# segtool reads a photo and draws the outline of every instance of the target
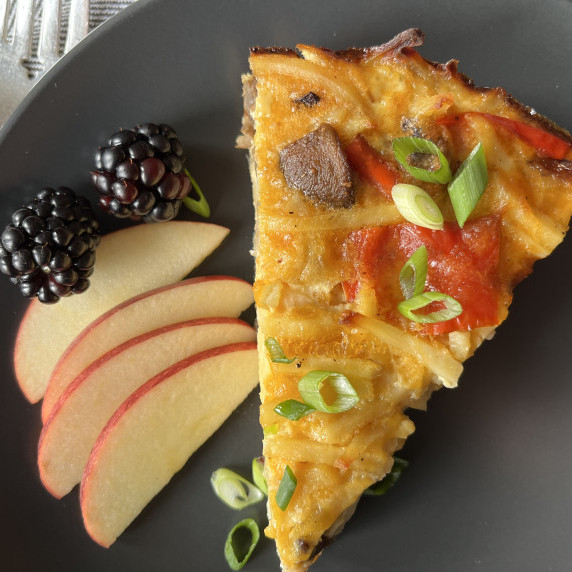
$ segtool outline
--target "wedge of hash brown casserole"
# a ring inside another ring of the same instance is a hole
[[[405,410],[424,407],[433,389],[456,386],[464,362],[506,317],[514,286],[529,273],[535,260],[545,257],[563,240],[572,210],[572,169],[569,134],[515,100],[502,88],[479,88],[457,70],[457,61],[437,64],[424,60],[415,49],[424,39],[420,30],[407,30],[383,46],[337,51],[303,45],[294,50],[277,48],[252,48],[249,73],[243,77],[245,114],[238,146],[249,150],[256,216],[254,246],[256,264],[255,293],[259,333],[261,395],[260,422],[265,431],[263,451],[268,489],[269,537],[274,538],[284,571],[306,570],[351,514],[362,492],[392,469],[393,455],[415,429]],[[456,222],[445,184],[418,182],[394,158],[391,140],[407,135],[434,141],[455,171],[478,142],[484,147],[488,170],[488,186],[462,230]],[[408,320],[395,309],[400,300],[399,270],[418,246],[426,245],[429,261],[427,289],[445,292],[461,302],[464,312],[455,319],[424,325]],[[288,399],[301,400],[297,381],[314,369],[345,374],[357,392],[360,401],[352,409],[336,414],[314,412],[294,422],[276,413],[274,407]],[[447,221],[443,230],[428,230],[403,220],[391,198],[392,183],[418,184],[432,196]],[[277,506],[275,495],[288,465],[297,479],[296,489],[285,510]],[[292,363],[274,363],[265,348],[267,338],[274,338]]]

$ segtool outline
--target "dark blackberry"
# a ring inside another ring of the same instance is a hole
[[[88,277],[93,271],[95,260],[95,249],[99,241],[99,226],[89,202],[65,187],[55,189],[45,188],[34,199],[13,213],[11,223],[6,226],[0,237],[0,272],[6,274],[26,298],[37,298],[44,303],[55,303],[62,297],[85,291],[89,285]]]
[[[185,157],[182,146],[175,132],[169,125],[146,123],[131,129],[119,131],[110,137],[106,146],[99,149],[95,156],[96,169],[92,174],[92,181],[100,196],[100,206],[107,212],[119,218],[141,219],[146,222],[159,222],[171,220],[177,216],[183,200],[190,194],[191,184],[184,170]]]

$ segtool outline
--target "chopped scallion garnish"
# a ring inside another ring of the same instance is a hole
[[[385,475],[383,479],[375,483],[365,490],[365,494],[379,496],[385,494],[388,490],[394,486],[399,479],[403,471],[409,464],[406,460],[394,456],[394,462],[391,471]]]
[[[402,315],[409,319],[418,323],[428,324],[445,321],[456,317],[462,313],[462,306],[457,300],[443,293],[429,291],[415,296],[399,303],[398,309]],[[443,304],[445,308],[426,314],[416,314],[415,311],[424,308],[434,302],[439,302]]]
[[[298,383],[298,389],[305,403],[320,411],[328,413],[338,413],[346,411],[354,407],[359,401],[359,397],[356,391],[351,384],[346,376],[337,372],[333,372],[314,370],[305,375]],[[332,404],[327,404],[321,392],[321,390],[327,380],[335,395],[335,399]]]
[[[211,484],[216,495],[226,504],[231,508],[238,510],[261,501],[265,497],[260,489],[236,473],[226,468],[219,468],[212,473],[211,478]]]
[[[274,409],[275,412],[284,417],[292,421],[297,421],[306,415],[315,411],[317,409],[309,405],[293,399],[289,399],[278,404]]]
[[[485,189],[488,182],[488,172],[484,150],[481,143],[478,143],[456,172],[454,178],[448,186],[448,190],[450,198],[459,226],[462,227],[480,199]]]
[[[250,518],[246,518],[235,525],[231,530],[228,535],[225,543],[224,552],[226,560],[231,569],[236,571],[241,569],[248,561],[260,538],[259,528],[254,519]],[[248,538],[240,538],[241,534],[244,529],[248,534]]]
[[[444,184],[449,182],[452,177],[448,161],[436,144],[429,140],[417,137],[401,137],[393,140],[392,145],[395,158],[403,167],[406,171],[419,180]],[[433,170],[417,167],[411,164],[409,160],[410,156],[416,154],[427,155],[431,155],[437,158],[439,162],[439,167]]]
[[[205,218],[210,217],[210,208],[208,203],[198,184],[187,169],[185,169],[185,173],[189,179],[194,190],[199,198],[195,199],[188,196],[183,199],[183,203],[188,209]]]
[[[271,424],[263,427],[263,432],[264,436],[265,436],[273,434],[277,434],[278,430],[278,428],[277,424]]]
[[[287,465],[286,465],[283,476],[275,496],[275,500],[277,505],[282,511],[286,510],[297,486],[297,480],[291,468]]]
[[[427,275],[428,259],[427,250],[425,246],[421,246],[416,250],[406,262],[400,272],[399,279],[401,290],[406,300],[422,293],[424,289]]]
[[[400,214],[408,221],[420,226],[434,230],[443,230],[443,215],[429,194],[418,186],[407,184],[396,184],[392,189],[391,193],[395,204]]]
[[[270,356],[271,361],[275,363],[284,363],[288,364],[294,362],[295,358],[290,359],[286,357],[284,352],[282,348],[275,338],[269,337],[264,342],[268,352]]]
[[[263,475],[264,463],[264,457],[260,456],[253,459],[252,464],[252,475],[254,484],[266,495],[268,495],[268,490],[266,481]]]

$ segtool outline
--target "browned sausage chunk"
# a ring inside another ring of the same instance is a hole
[[[350,168],[336,132],[331,125],[324,124],[320,127],[282,149],[280,153],[280,164],[287,183],[291,187],[303,192],[309,199],[330,207],[350,207],[355,201],[355,192],[352,184]]]

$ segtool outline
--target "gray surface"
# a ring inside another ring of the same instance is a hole
[[[74,55],[64,58],[41,82],[0,135],[0,212],[2,218],[23,199],[45,185],[69,185],[87,194],[92,193],[88,177],[93,149],[114,129],[151,119],[175,124],[189,152],[191,168],[212,200],[214,222],[231,225],[231,238],[199,272],[224,272],[250,279],[253,267],[247,253],[251,231],[250,187],[244,154],[232,148],[241,117],[240,73],[246,71],[249,46],[313,43],[335,48],[384,42],[401,29],[418,25],[428,34],[421,55],[436,60],[460,59],[460,68],[482,85],[500,85],[564,126],[572,128],[571,42],[572,4],[561,0],[485,2],[407,1],[240,2],[169,0],[141,1],[93,33]],[[537,265],[535,274],[518,288],[510,319],[468,364],[459,389],[441,392],[432,399],[428,413],[414,415],[418,428],[402,455],[412,462],[397,488],[384,498],[365,498],[343,535],[328,549],[313,570],[331,572],[389,570],[418,571],[569,570],[572,556],[569,532],[572,527],[572,439],[569,331],[572,301],[568,295],[572,244],[569,239],[550,259]],[[3,313],[0,402],[0,567],[7,570],[162,571],[225,571],[222,548],[228,528],[245,515],[233,512],[214,499],[207,480],[212,469],[224,465],[248,472],[249,460],[260,451],[256,396],[252,396],[108,551],[96,546],[83,531],[76,490],[59,502],[42,489],[34,461],[41,408],[27,404],[13,379],[11,362],[12,340],[26,304],[6,280],[0,281],[0,297]],[[279,570],[271,542],[264,540],[246,570],[264,572]],[[263,506],[249,511],[263,521]]]

